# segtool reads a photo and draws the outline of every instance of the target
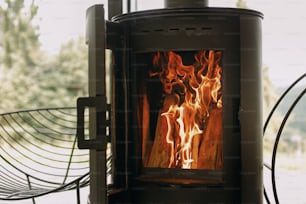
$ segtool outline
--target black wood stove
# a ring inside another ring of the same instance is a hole
[[[90,148],[91,170],[90,199],[92,203],[175,204],[234,203],[262,203],[263,188],[262,177],[262,148],[261,77],[261,27],[262,13],[252,10],[228,8],[207,8],[207,2],[195,0],[167,0],[165,9],[141,11],[114,16],[110,21],[104,21],[103,5],[92,6],[87,12],[87,42],[89,46],[89,97],[78,99],[78,140],[79,148]],[[84,110],[89,106],[90,138],[84,138]]]

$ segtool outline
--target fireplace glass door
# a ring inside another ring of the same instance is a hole
[[[140,135],[141,147],[140,146],[141,158],[141,166],[145,171],[167,169],[174,172],[190,170],[196,170],[219,171],[223,169],[222,118],[222,51],[218,50],[200,50],[198,51],[159,51],[148,54],[137,54],[135,57],[136,62],[134,68],[135,80],[134,84],[136,103],[136,119],[138,135]]]

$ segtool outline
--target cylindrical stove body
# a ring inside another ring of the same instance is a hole
[[[145,11],[126,14],[114,17],[107,27],[109,47],[112,51],[114,59],[113,84],[113,113],[115,133],[113,137],[114,161],[113,175],[115,188],[123,188],[127,190],[120,195],[110,196],[110,203],[120,203],[124,202],[136,204],[153,203],[262,203],[263,188],[262,175],[262,126],[261,53],[261,26],[262,14],[253,10],[222,8],[177,8]]]

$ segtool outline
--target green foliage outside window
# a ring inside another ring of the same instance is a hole
[[[28,5],[25,4],[25,0],[5,0],[0,6],[0,78],[1,82],[0,91],[1,98],[0,105],[0,112],[4,112],[22,109],[50,107],[75,106],[76,97],[87,95],[87,49],[84,38],[72,39],[61,47],[60,51],[55,55],[51,55],[47,53],[43,52],[39,40],[39,27],[33,24],[33,20],[36,16],[39,8],[36,5],[34,0]]]

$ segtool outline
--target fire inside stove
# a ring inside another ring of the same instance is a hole
[[[221,64],[222,58],[222,51],[212,50],[203,50],[195,52],[183,52],[165,51],[154,53],[150,58],[152,64],[149,69],[139,69],[145,80],[136,86],[141,96],[137,105],[137,122],[140,128],[142,144],[141,148],[142,156],[142,165],[146,168],[160,168],[221,170],[223,168],[222,143],[222,68]]]

